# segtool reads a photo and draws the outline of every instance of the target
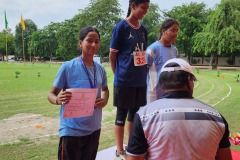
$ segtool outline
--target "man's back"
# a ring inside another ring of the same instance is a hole
[[[228,139],[229,132],[227,128],[227,123],[223,117],[214,109],[206,104],[187,96],[187,92],[182,91],[178,92],[171,92],[166,95],[166,98],[158,100],[146,106],[139,110],[136,119],[139,118],[138,122],[141,124],[144,135],[142,137],[141,134],[141,128],[137,127],[138,125],[133,129],[131,134],[136,135],[131,137],[129,141],[129,153],[135,155],[142,154],[141,148],[146,148],[149,155],[149,160],[156,160],[161,159],[168,160],[184,160],[189,159],[194,160],[215,159],[216,153],[219,147],[222,148],[226,148],[230,146]],[[137,141],[142,142],[147,142],[142,144],[143,146],[133,148],[130,146]],[[146,140],[142,140],[144,136]]]

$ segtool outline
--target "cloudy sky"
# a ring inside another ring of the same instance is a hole
[[[23,19],[31,19],[37,26],[40,29],[46,26],[52,22],[62,22],[67,19],[71,19],[75,15],[78,13],[78,9],[83,9],[89,4],[89,0],[0,0],[0,32],[5,28],[4,17],[4,12],[6,9],[8,23],[8,27],[12,29],[12,33],[15,31],[15,27],[20,21],[20,17],[22,13]],[[212,8],[222,0],[151,0],[151,3],[158,4],[161,10],[165,9],[170,10],[175,6],[179,6],[183,4],[188,4],[191,2],[199,2],[197,3],[204,2],[207,6],[207,8]],[[121,9],[125,12],[127,12],[128,6],[128,0],[119,0],[120,6],[121,4]]]

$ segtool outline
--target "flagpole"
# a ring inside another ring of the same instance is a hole
[[[8,79],[8,54],[7,49],[8,51],[7,46],[7,34],[8,34],[6,29],[6,68],[7,74],[6,72],[7,76]]]
[[[26,64],[25,57],[24,44],[24,36],[23,32],[24,32],[22,28],[22,38],[23,52],[23,56],[24,66],[25,78],[26,76]]]
[[[8,58],[7,45],[7,40],[8,32],[7,27],[8,29],[8,23],[6,15],[6,11],[4,11],[5,24],[6,34],[6,70],[7,74],[6,72],[7,76],[8,79]]]
[[[24,21],[22,17],[22,16],[21,14],[20,21],[20,22],[22,26],[22,40],[23,54],[24,68],[25,74],[25,78],[26,76],[26,63],[25,56],[24,43],[24,35],[25,25]]]

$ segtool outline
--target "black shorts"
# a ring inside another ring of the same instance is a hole
[[[87,136],[76,137],[72,136],[66,136],[60,137],[58,152],[58,160],[95,160],[98,148],[99,142],[100,133],[100,129]]]
[[[128,120],[129,122],[133,122],[135,114],[139,109],[141,107],[137,107],[129,109],[125,109],[118,107],[117,110],[115,122],[115,125],[120,126],[125,126],[125,123],[127,115],[128,115]]]
[[[117,107],[123,108],[124,109],[128,109],[138,107],[147,105],[146,104],[146,87],[120,87],[114,86],[114,100],[113,105]]]

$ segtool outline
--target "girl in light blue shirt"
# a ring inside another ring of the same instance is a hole
[[[147,82],[147,103],[153,102],[154,101],[158,99],[163,95],[163,91],[160,87],[159,83],[160,73],[162,67],[164,63],[170,59],[178,57],[178,53],[177,49],[173,44],[175,41],[178,35],[179,31],[179,24],[175,19],[169,18],[164,21],[161,26],[159,39],[148,47],[146,53],[147,51],[147,58],[149,69],[148,67]]]

